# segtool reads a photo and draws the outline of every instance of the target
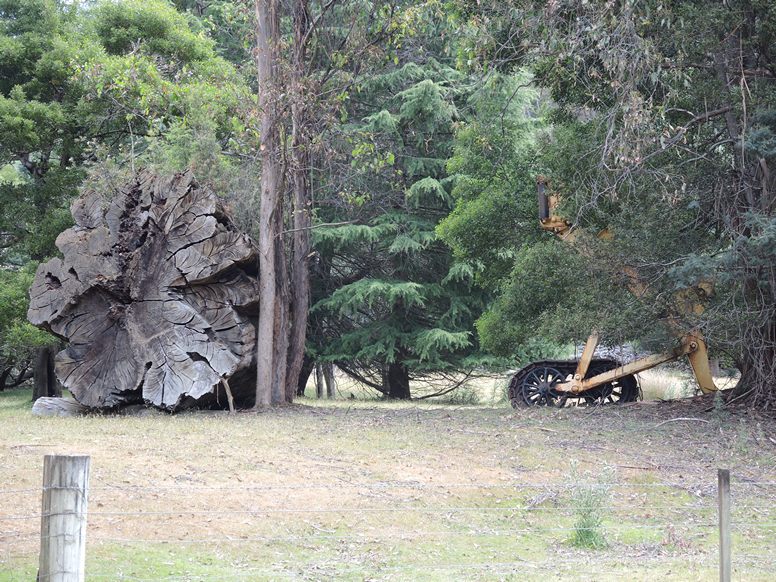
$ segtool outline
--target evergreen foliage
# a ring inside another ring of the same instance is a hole
[[[0,269],[0,390],[4,389],[14,380],[23,378],[26,370],[30,369],[36,348],[53,343],[53,337],[27,323],[26,316],[28,301],[28,290],[31,284],[34,269],[28,267],[23,269]]]
[[[318,357],[337,362],[340,367],[390,397],[409,398],[409,379],[471,368],[477,364],[478,343],[473,333],[473,322],[485,305],[485,294],[475,286],[472,267],[455,261],[436,233],[437,224],[451,211],[453,184],[445,167],[452,150],[454,129],[464,115],[460,110],[471,87],[469,78],[430,55],[399,63],[371,76],[353,90],[359,104],[351,108],[347,125],[343,129],[343,146],[350,148],[351,174],[346,190],[337,196],[348,203],[321,210],[324,217],[357,223],[316,229],[315,239],[320,258],[319,299],[314,307],[317,335],[315,348]]]
[[[298,183],[309,188],[309,199],[281,203],[282,252],[296,253],[296,269],[308,267],[308,247],[292,250],[294,208],[311,208],[316,220],[310,357],[334,363],[389,396],[410,397],[409,380],[481,366],[485,352],[518,361],[554,354],[562,343],[581,341],[593,327],[614,343],[633,340],[660,350],[675,341],[662,323],[703,329],[715,354],[729,354],[743,374],[740,392],[750,391],[757,405],[776,407],[776,202],[776,65],[772,48],[776,39],[776,9],[765,0],[696,3],[690,0],[602,3],[573,0],[354,2],[286,4],[280,26],[283,50],[293,55],[278,69],[279,79],[293,89],[278,96],[284,196]],[[85,180],[110,182],[138,164],[164,172],[192,168],[201,182],[244,196],[236,202],[256,215],[253,193],[260,155],[251,10],[233,0],[102,0],[82,2],[0,0],[0,365],[16,371],[45,340],[20,320],[31,265],[55,254],[55,237],[70,224],[69,203]],[[571,248],[538,227],[535,178],[544,174],[563,199],[560,211],[582,231]],[[706,312],[677,317],[676,296],[712,279],[715,287]],[[293,53],[297,36],[325,6],[326,13],[305,51]],[[649,290],[635,301],[624,268],[637,273]]]
[[[566,305],[566,336],[571,340],[579,329],[575,323],[592,309],[600,330],[613,337],[660,341],[660,319],[671,318],[671,326],[703,329],[713,351],[730,354],[743,374],[737,391],[759,407],[776,407],[776,368],[773,363],[776,350],[776,281],[771,237],[776,186],[773,170],[774,136],[773,112],[776,107],[776,66],[772,49],[776,31],[776,12],[771,1],[745,0],[700,3],[691,1],[599,3],[571,0],[550,3],[518,0],[511,2],[456,2],[457,13],[471,24],[466,51],[483,58],[476,63],[507,71],[528,65],[556,106],[549,117],[550,127],[539,148],[539,172],[548,175],[554,188],[564,196],[564,214],[592,234],[606,228],[609,236],[587,241],[579,254],[584,268],[566,297],[540,311],[543,321],[557,319],[558,305]],[[576,289],[595,270],[604,271],[613,297],[628,284],[621,268],[630,266],[649,287],[641,298],[643,317],[619,322],[619,313],[631,306],[626,294],[612,305]],[[676,309],[677,296],[713,280],[715,291],[704,314]],[[541,294],[541,283],[536,281],[520,291]],[[504,297],[496,306],[519,305],[522,299]],[[481,327],[499,327],[496,316]],[[520,289],[510,284],[504,291],[510,295]],[[664,332],[663,347],[671,347],[671,339]],[[522,39],[519,47],[507,39]]]

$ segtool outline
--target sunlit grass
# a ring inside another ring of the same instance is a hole
[[[36,418],[29,413],[29,389],[0,394],[0,515],[31,515],[33,519],[1,523],[0,564],[0,582],[35,579],[42,457],[49,453],[86,453],[92,458],[87,564],[87,580],[280,580],[579,580],[706,580],[716,573],[715,466],[729,466],[739,483],[771,479],[773,463],[769,438],[776,430],[774,423],[734,416],[725,426],[671,423],[658,428],[654,405],[595,409],[512,409],[507,405],[401,402],[343,398],[333,401],[304,398],[297,405],[261,413],[160,415],[133,417]],[[592,481],[614,484],[599,510],[606,548],[580,549],[571,544],[576,521],[572,459]],[[737,529],[738,580],[772,580],[775,531],[748,526]],[[736,518],[741,524],[776,521],[776,489],[739,487],[736,492]],[[748,554],[767,557],[752,565],[742,563]],[[497,385],[495,380],[479,385],[485,395]]]
[[[642,372],[638,374],[644,400],[672,400],[691,397],[698,393],[697,385],[691,372],[663,366]],[[733,388],[738,380],[738,374],[714,377],[715,383],[719,389],[724,390]]]

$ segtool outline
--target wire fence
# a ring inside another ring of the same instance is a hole
[[[434,483],[414,480],[356,481],[302,484],[262,483],[108,483],[97,480],[89,488],[86,580],[194,580],[457,579],[544,579],[550,574],[560,580],[656,579],[662,571],[677,579],[708,579],[717,578],[719,533],[717,480],[711,474],[707,482],[650,482],[577,480],[545,483],[493,482]],[[736,480],[734,475],[731,489],[732,579],[776,580],[776,480]],[[40,496],[51,490],[67,493],[74,487],[50,487],[0,490],[0,580],[34,579],[39,546],[54,536],[41,535],[41,522],[62,512],[41,512]]]

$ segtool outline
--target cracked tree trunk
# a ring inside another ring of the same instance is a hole
[[[115,191],[102,193],[87,189],[72,205],[75,226],[61,234],[56,241],[64,259],[56,258],[39,266],[31,291],[29,321],[70,343],[56,356],[56,375],[79,403],[92,408],[110,408],[144,401],[169,411],[190,405],[227,407],[222,380],[228,380],[238,406],[252,406],[255,393],[253,364],[256,330],[252,320],[257,314],[256,251],[250,240],[236,229],[216,196],[198,185],[188,173],[165,179],[143,172]]]

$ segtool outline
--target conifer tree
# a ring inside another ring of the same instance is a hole
[[[454,261],[449,249],[439,240],[434,229],[452,208],[452,181],[446,170],[455,125],[460,121],[470,80],[431,55],[422,54],[362,83],[351,99],[359,104],[350,112],[356,120],[346,126],[343,139],[350,150],[351,172],[345,186],[321,213],[332,220],[343,220],[350,223],[316,230],[316,247],[320,257],[321,297],[314,307],[319,356],[336,363],[350,375],[392,398],[411,398],[410,380],[445,372],[459,371],[475,365],[477,349],[472,323],[484,306],[484,293],[474,288],[472,267]]]

